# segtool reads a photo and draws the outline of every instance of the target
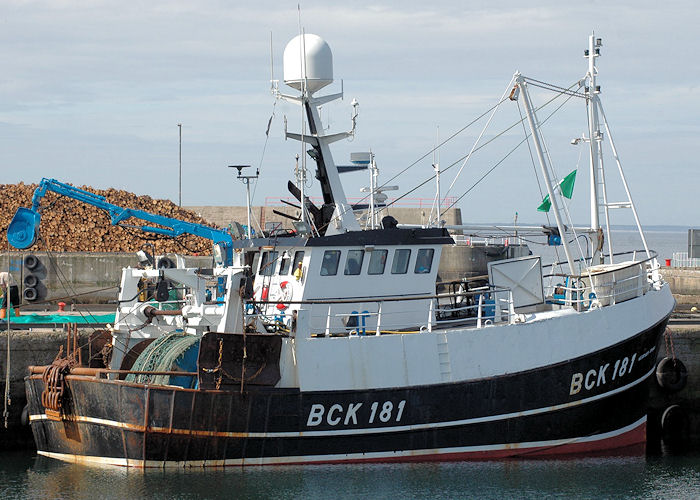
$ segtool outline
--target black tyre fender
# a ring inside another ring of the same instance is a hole
[[[174,268],[176,267],[175,263],[169,258],[167,257],[163,257],[158,260],[158,268],[161,269],[169,269]]]
[[[674,404],[664,410],[661,417],[661,423],[662,435],[665,442],[670,443],[678,443],[687,438],[689,429],[689,418],[686,412],[681,406]]]
[[[38,258],[38,257],[32,254],[28,254],[24,259],[24,265],[27,269],[32,270],[33,270],[38,267],[40,262]]]
[[[37,300],[38,296],[38,291],[34,288],[29,287],[25,288],[23,292],[23,296],[24,300],[31,302]]]
[[[36,287],[39,281],[38,277],[36,275],[32,274],[26,274],[23,281],[25,287],[29,287],[31,288]]]
[[[678,392],[686,386],[688,374],[687,369],[683,363],[678,358],[674,359],[670,357],[665,357],[658,362],[656,369],[656,377],[658,385],[667,392],[672,393]]]

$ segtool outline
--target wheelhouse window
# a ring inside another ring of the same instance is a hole
[[[303,262],[303,260],[305,253],[304,251],[296,251],[294,255],[293,265],[292,268],[292,272],[297,269],[298,265]]]
[[[406,274],[407,272],[411,251],[410,249],[397,249],[394,254],[392,265],[391,274]]]
[[[434,254],[434,249],[419,249],[417,255],[414,271],[414,273],[419,274],[423,274],[430,273]]]
[[[284,252],[281,261],[279,274],[282,275],[287,275],[289,272],[290,266],[290,262],[291,262],[289,254],[286,252]]]
[[[350,250],[347,252],[346,263],[344,273],[346,275],[359,275],[361,271],[364,255],[364,250]]]
[[[338,266],[341,252],[338,250],[328,250],[324,252],[324,254],[320,274],[322,276],[331,276],[337,274]]]
[[[388,250],[382,250],[375,249],[371,253],[368,269],[368,275],[379,275],[383,274],[385,269],[387,258]]]
[[[247,252],[245,260],[246,261],[246,265],[250,265],[251,273],[255,274],[257,272],[260,254],[257,250],[253,252]]]
[[[264,252],[261,259],[260,269],[259,274],[265,276],[271,276],[274,272],[277,263],[278,251],[270,251],[268,252]]]

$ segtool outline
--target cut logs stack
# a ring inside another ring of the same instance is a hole
[[[105,211],[70,198],[47,191],[41,203],[41,219],[39,235],[35,243],[28,251],[81,252],[134,252],[140,250],[147,243],[154,243],[156,254],[175,253],[186,255],[211,255],[212,241],[192,235],[182,235],[174,239],[123,227],[111,225],[111,219]],[[106,201],[120,207],[137,209],[167,217],[216,227],[190,211],[181,208],[170,201],[154,199],[149,196],[138,196],[127,191],[114,189],[101,190],[81,185],[81,189],[106,197]],[[12,251],[16,250],[8,244],[6,236],[7,229],[18,207],[30,208],[33,194],[38,185],[21,183],[0,185],[0,226],[1,234],[0,249]],[[123,221],[122,225],[140,226],[144,224],[158,226],[138,219],[131,218]]]

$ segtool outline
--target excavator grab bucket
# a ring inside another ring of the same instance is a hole
[[[18,249],[24,249],[33,245],[36,239],[36,236],[40,221],[40,214],[34,210],[20,207],[15,214],[7,230],[7,237],[9,244]]]

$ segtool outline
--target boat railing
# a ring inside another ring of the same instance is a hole
[[[298,301],[274,302],[288,306],[295,304],[302,306],[295,311],[297,324],[304,324],[312,337],[356,336],[379,335],[393,333],[428,333],[434,330],[461,325],[482,328],[499,323],[514,321],[513,295],[510,289],[491,286],[486,286],[458,293],[394,297],[366,297],[350,299],[325,299]],[[258,318],[270,325],[281,325],[290,319],[290,314],[280,310],[280,314],[273,315],[258,313],[246,314],[247,320]],[[258,309],[265,311],[269,302],[256,302]],[[406,321],[408,316],[416,321]]]
[[[86,376],[105,379],[106,378],[114,380],[119,376],[123,376],[131,374],[136,375],[163,376],[190,377],[197,377],[199,372],[171,371],[152,371],[97,368],[81,366],[75,366],[70,368],[69,375]],[[33,375],[43,375],[48,365],[46,366],[28,366],[29,373]]]
[[[673,252],[671,262],[671,267],[684,268],[689,268],[700,267],[700,258],[690,258],[688,252]]]
[[[461,246],[479,247],[492,246],[497,246],[520,245],[521,243],[520,238],[511,236],[507,237],[491,237],[477,238],[470,235],[458,234],[451,234],[452,237],[456,245]]]
[[[655,253],[651,256],[638,260],[639,250],[614,254],[619,259],[628,257],[632,260],[621,260],[619,264],[608,264],[588,267],[584,273],[577,275],[561,273],[544,274],[542,278],[550,283],[545,286],[545,294],[548,303],[571,307],[580,310],[617,304],[645,294],[653,288],[659,289],[664,281],[658,271],[660,267]]]

